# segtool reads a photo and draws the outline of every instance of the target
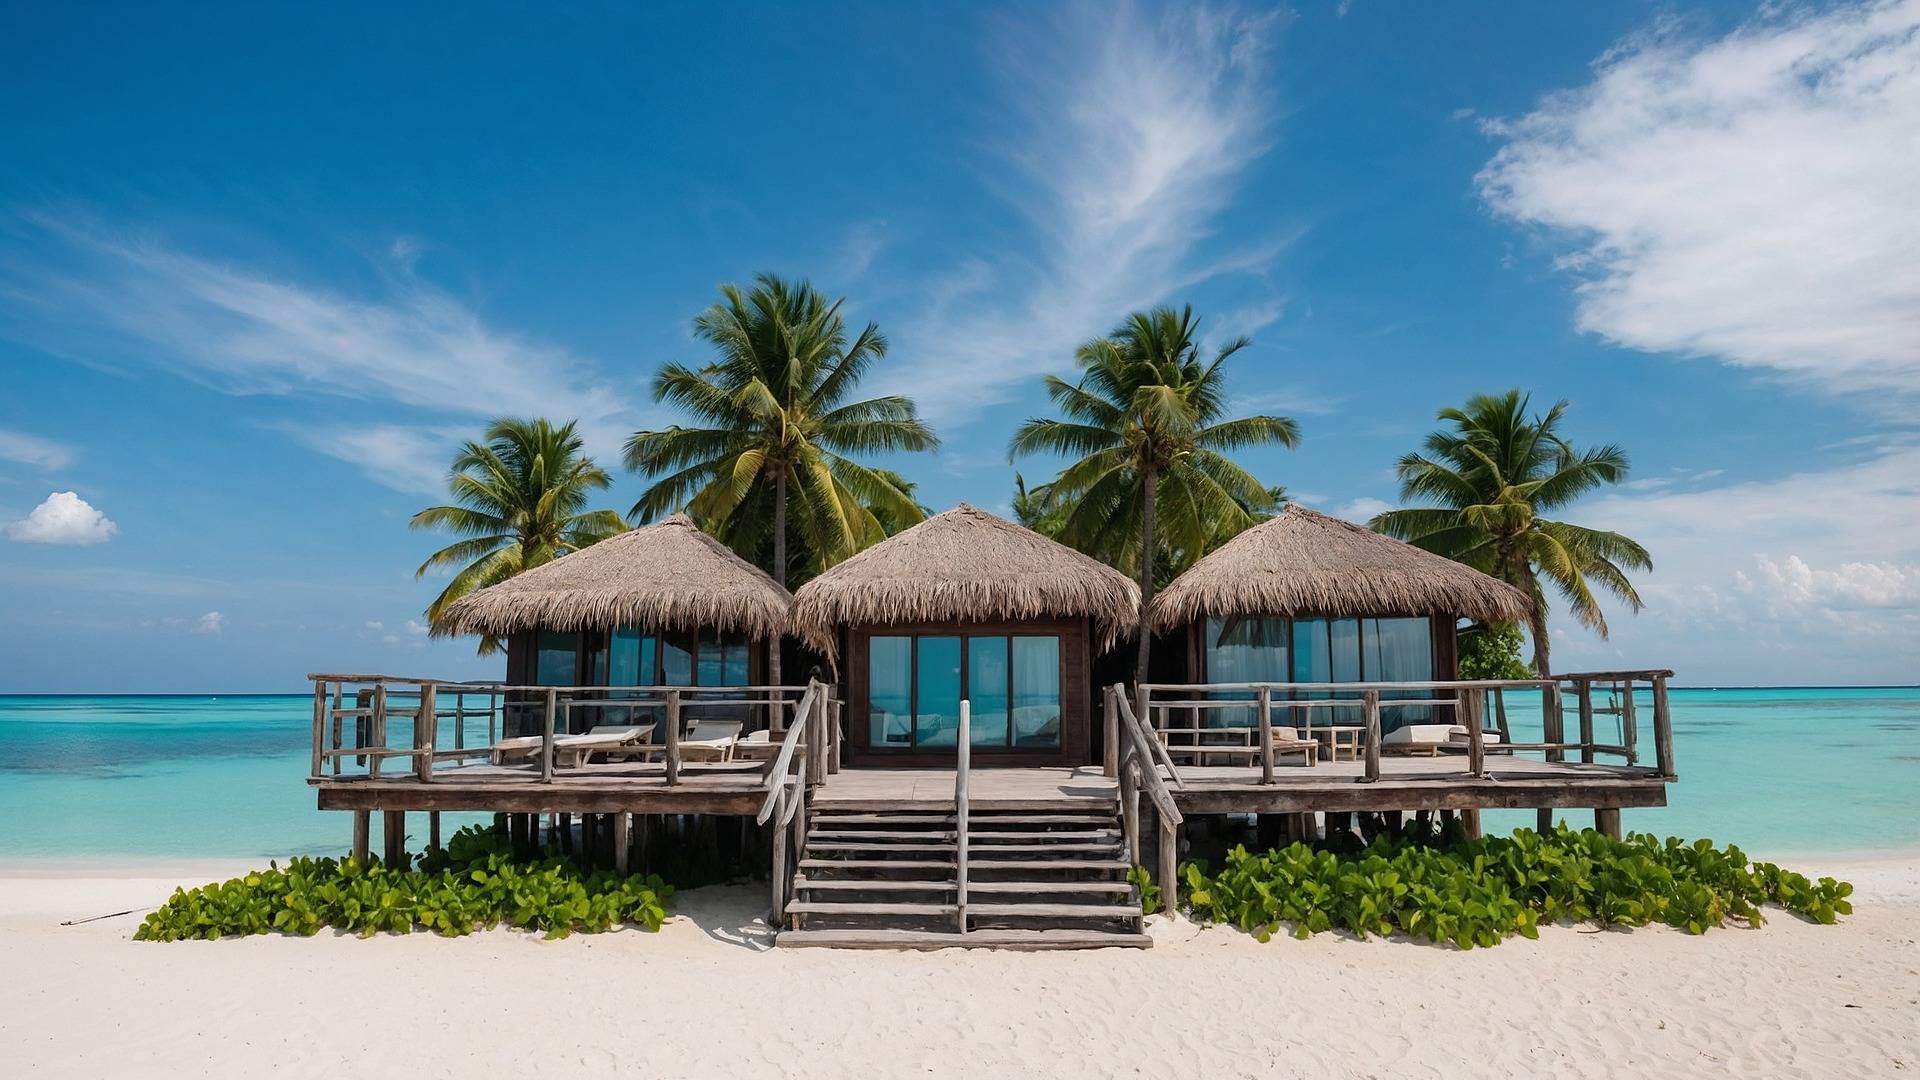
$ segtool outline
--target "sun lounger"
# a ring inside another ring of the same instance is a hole
[[[1455,724],[1412,724],[1403,726],[1385,734],[1381,739],[1382,751],[1392,753],[1436,755],[1441,750],[1467,750],[1469,734],[1464,726]],[[1492,747],[1501,742],[1498,733],[1482,731],[1483,746]]]
[[[556,767],[577,767],[585,763],[592,754],[641,743],[650,738],[655,725],[650,723],[631,725],[598,725],[583,734],[556,735],[553,740]],[[537,759],[544,743],[541,735],[502,739],[490,747],[490,760],[495,765]]]
[[[689,734],[680,740],[679,747],[682,760],[730,761],[735,747],[744,724],[738,721],[699,720],[695,722]]]
[[[1316,764],[1320,744],[1316,738],[1303,738],[1297,730],[1291,727],[1279,726],[1272,728],[1272,743],[1275,756],[1287,753],[1298,753],[1303,756],[1304,764],[1310,767]]]

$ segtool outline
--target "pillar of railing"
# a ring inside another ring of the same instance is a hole
[[[385,682],[380,682],[375,685],[372,697],[372,712],[369,735],[370,751],[367,756],[369,775],[377,777],[380,773],[383,753],[387,746],[386,715],[387,688]]]
[[[665,784],[670,787],[677,785],[681,766],[681,753],[680,749],[682,705],[681,693],[676,688],[667,692]],[[781,782],[781,778],[776,778],[776,782]]]
[[[437,741],[437,701],[436,686],[431,682],[424,682],[419,685],[419,707],[416,717],[413,743],[415,752],[414,762],[416,778],[422,782],[431,782],[434,763],[434,753]]]
[[[1582,763],[1590,764],[1594,762],[1594,708],[1592,698],[1592,680],[1585,678],[1575,679],[1577,700],[1580,740],[1580,758]]]
[[[1542,686],[1543,728],[1546,742],[1552,744],[1545,753],[1546,761],[1561,762],[1566,758],[1563,746],[1565,739],[1563,704],[1561,687],[1558,680],[1551,680]]]
[[[1671,720],[1667,678],[1664,674],[1657,674],[1652,678],[1653,696],[1653,713],[1656,765],[1661,776],[1669,781],[1677,779],[1674,763]]]
[[[960,701],[957,733],[955,794],[956,858],[956,919],[958,932],[965,934],[968,930],[969,836],[970,799],[969,794],[970,760],[970,700],[964,698]]]
[[[310,775],[316,779],[322,776],[325,762],[327,687],[326,680],[315,680],[315,688],[313,708],[313,743]]]
[[[1380,776],[1380,764],[1382,729],[1380,694],[1377,690],[1362,691],[1365,730],[1364,765],[1364,780],[1369,783],[1377,781]]]
[[[553,779],[555,726],[558,706],[558,691],[554,689],[547,689],[543,706],[542,729],[541,782],[551,783]]]
[[[1469,771],[1476,779],[1486,776],[1483,724],[1485,690],[1467,689],[1463,696],[1469,755]]]
[[[1118,718],[1112,700],[1111,687],[1102,693],[1103,761],[1103,776],[1114,777],[1119,776],[1122,757],[1119,744]]]
[[[1635,698],[1635,681],[1632,677],[1622,678],[1619,684],[1622,690],[1622,697],[1620,718],[1623,744],[1629,765],[1637,763],[1637,716]]]
[[[1271,714],[1272,697],[1270,688],[1262,687],[1258,693],[1258,717],[1257,734],[1259,739],[1260,761],[1262,773],[1261,783],[1265,785],[1275,784],[1273,757],[1273,732]],[[1191,726],[1203,726],[1197,723]]]

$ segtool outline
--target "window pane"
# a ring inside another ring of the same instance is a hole
[[[724,642],[724,661],[721,675],[722,685],[733,686],[744,686],[749,684],[749,661],[750,649],[749,642],[743,632],[726,635]]]
[[[922,636],[917,641],[916,666],[917,682],[915,700],[916,745],[920,747],[950,747],[955,745],[959,702],[961,695],[961,639],[956,636]]]
[[[1008,656],[1008,638],[1003,636],[968,637],[968,697],[971,704],[971,743],[976,746],[1004,747],[1009,743]]]
[[[642,677],[640,661],[642,642],[647,639],[637,631],[630,628],[619,628],[610,633],[610,662],[608,672],[607,685],[618,687],[644,685],[648,679]],[[649,668],[647,675],[652,675]]]
[[[661,640],[664,685],[681,687],[695,685],[691,642],[684,635],[676,634]]]
[[[699,633],[699,645],[697,653],[697,686],[723,686],[724,657],[723,645],[717,632],[710,629],[702,629]]]
[[[1286,619],[1253,617],[1249,618],[1208,619],[1205,634],[1205,669],[1208,681],[1218,683],[1290,681]],[[1206,718],[1205,726],[1245,726],[1257,722],[1252,709],[1198,709]],[[1224,691],[1211,695],[1221,699],[1254,698],[1253,693]],[[1286,720],[1287,712],[1278,709],[1275,714],[1276,722]],[[1177,723],[1173,726],[1202,726]]]
[[[1362,676],[1360,636],[1360,621],[1356,619],[1338,619],[1329,621],[1330,661],[1331,680],[1337,682],[1359,682]],[[1342,724],[1364,724],[1364,710],[1357,706],[1353,708],[1338,708],[1330,711],[1331,722]],[[1334,697],[1359,699],[1358,692],[1334,693]]]
[[[542,630],[537,634],[535,682],[539,685],[554,686],[576,686],[578,633]]]
[[[1060,640],[1056,637],[1014,637],[1012,643],[1014,744],[1018,747],[1056,747],[1060,745],[1061,723]]]
[[[874,746],[908,746],[911,741],[911,713],[910,702],[912,639],[907,637],[876,637],[869,638],[869,685],[870,743]]]
[[[1331,650],[1328,622],[1323,619],[1295,620],[1293,628],[1292,682],[1332,682]],[[1307,696],[1324,697],[1324,692]]]
[[[1429,618],[1387,618],[1370,620],[1367,659],[1369,679],[1375,681],[1429,681],[1433,678],[1431,624]],[[1432,722],[1432,708],[1423,706],[1385,708],[1382,717],[1383,731],[1390,731],[1407,724]],[[1397,699],[1426,698],[1431,696],[1431,691],[1395,691],[1392,696]]]

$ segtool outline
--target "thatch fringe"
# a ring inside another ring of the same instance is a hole
[[[794,631],[831,656],[838,627],[854,625],[1014,620],[1054,617],[1088,617],[1094,621],[1098,647],[1107,648],[1138,619],[1139,591],[1135,583],[1111,567],[1025,528],[964,503],[928,519],[838,564],[797,590],[793,614]]]
[[[1358,525],[1292,504],[1274,519],[1251,528],[1200,560],[1155,597],[1149,616],[1156,633],[1207,617],[1268,616],[1450,615],[1480,620],[1514,622],[1526,619],[1531,605],[1524,593],[1483,573]]]
[[[474,593],[451,605],[434,631],[441,634],[503,634],[532,629],[578,630],[634,627],[657,632],[707,627],[725,631],[741,631],[758,640],[786,632],[793,597],[768,575],[698,529],[683,513],[654,524],[630,530]]]

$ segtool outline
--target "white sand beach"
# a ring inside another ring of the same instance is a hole
[[[1780,913],[1763,930],[1720,929],[1697,938],[1664,928],[1598,933],[1565,927],[1479,951],[1332,936],[1260,944],[1241,932],[1157,919],[1155,949],[1072,953],[767,951],[760,889],[720,888],[685,893],[660,934],[626,931],[554,942],[507,931],[448,941],[424,934],[372,939],[259,937],[211,943],[132,943],[133,915],[62,928],[59,921],[157,903],[177,881],[203,881],[234,868],[162,878],[13,872],[0,876],[0,1035],[8,1076],[606,1076],[618,1071],[665,1077],[1330,1076],[1920,1076],[1920,856],[1793,861],[1806,872],[1842,874],[1857,883],[1857,915],[1836,927],[1812,926]]]

